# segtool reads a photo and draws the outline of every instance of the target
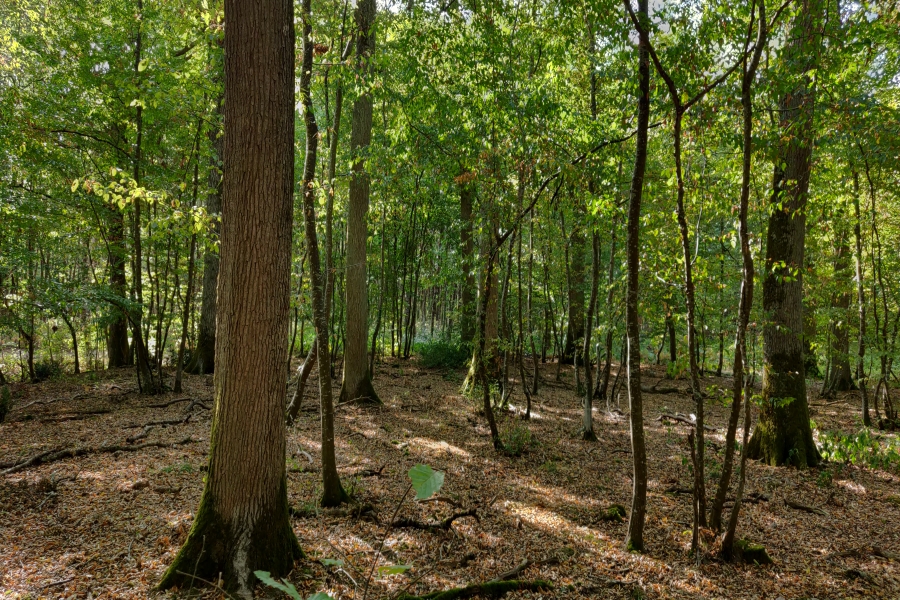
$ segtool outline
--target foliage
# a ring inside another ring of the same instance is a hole
[[[510,427],[506,427],[501,433],[501,439],[503,443],[505,453],[510,456],[518,457],[526,452],[537,443],[530,429],[522,425],[516,424]]]
[[[449,342],[444,340],[435,340],[416,344],[416,349],[419,354],[422,365],[428,368],[437,368],[454,369],[464,367],[467,363],[471,356],[471,349],[467,345]]]
[[[57,377],[62,373],[62,365],[60,361],[56,360],[46,359],[35,363],[34,367],[35,381],[43,381]]]
[[[258,579],[268,586],[283,592],[291,598],[295,600],[304,600],[303,598],[293,585],[287,579],[283,579],[279,582],[272,578],[269,572],[258,570],[254,572]],[[334,600],[331,596],[322,592],[318,592],[306,598],[306,600]]]
[[[428,498],[440,490],[444,481],[444,473],[440,471],[434,471],[429,466],[422,464],[418,464],[409,470],[408,475],[411,481],[411,486],[415,490],[418,500],[423,500]]]
[[[900,443],[895,438],[873,434],[867,427],[854,434],[843,434],[839,432],[824,432],[819,435],[819,445],[822,456],[827,460],[840,463],[847,463],[877,469],[882,469],[896,471],[900,470]]]

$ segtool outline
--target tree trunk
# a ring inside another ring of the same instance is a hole
[[[582,349],[578,347],[578,342],[583,340],[585,333],[585,316],[584,312],[586,267],[585,261],[586,245],[586,236],[583,228],[580,224],[574,223],[569,238],[570,258],[568,288],[568,319],[565,345],[562,356],[562,363],[571,365],[576,359],[578,353],[578,363],[585,362],[580,355]],[[578,215],[583,218],[583,214]]]
[[[865,340],[866,332],[866,325],[865,290],[863,281],[862,256],[862,248],[859,179],[858,173],[853,171],[854,185],[854,212],[855,216],[854,229],[855,252],[854,256],[856,280],[857,298],[859,324],[858,329],[858,342],[856,368],[858,380],[858,386],[863,413],[864,425],[871,426],[871,418],[869,412],[869,403],[867,391],[868,383],[865,377],[864,365],[866,346]],[[876,415],[877,411],[877,397],[876,399]]]
[[[204,270],[203,274],[200,317],[198,330],[197,345],[185,370],[194,374],[209,374],[214,372],[215,362],[217,296],[217,285],[219,270],[219,249],[208,245],[204,257]],[[210,242],[218,241],[221,227],[220,223],[222,207],[222,191],[224,175],[224,166],[221,161],[223,155],[224,137],[221,133],[221,120],[223,112],[223,100],[220,96],[217,102],[215,126],[209,128],[208,134],[213,152],[210,161],[207,181],[210,192],[206,198],[206,210],[211,220]]]
[[[626,249],[627,256],[626,323],[628,356],[627,361],[627,381],[630,406],[630,425],[633,465],[633,490],[630,516],[625,543],[628,550],[641,552],[644,548],[643,532],[646,514],[647,480],[647,466],[641,390],[641,352],[639,315],[640,227],[641,206],[644,178],[646,168],[650,103],[649,95],[650,79],[649,41],[645,25],[639,37],[639,63],[638,67],[639,87],[635,158],[629,198]],[[638,18],[646,23],[648,19],[648,0],[638,0]]]
[[[849,331],[847,325],[851,298],[850,287],[851,274],[849,262],[850,254],[847,232],[841,225],[845,216],[842,210],[837,216],[838,221],[837,225],[840,229],[834,264],[835,278],[839,289],[833,305],[838,316],[832,321],[831,332],[831,370],[828,380],[825,384],[825,389],[831,391],[848,391],[854,388],[851,372],[849,349]]]
[[[369,176],[366,170],[364,156],[371,142],[372,117],[372,98],[370,93],[364,93],[354,101],[350,140],[353,162],[350,182],[347,225],[345,273],[346,313],[346,337],[344,351],[344,375],[340,395],[340,402],[351,401],[368,404],[382,404],[372,384],[367,353],[368,321],[366,262],[367,254],[367,216],[369,205]],[[370,65],[375,45],[373,26],[376,14],[376,0],[359,0],[356,11],[357,39],[356,47],[358,72],[364,78],[372,72]]]
[[[766,315],[764,330],[764,370],[763,393],[758,424],[750,440],[749,456],[775,466],[790,464],[802,467],[818,465],[820,457],[812,437],[808,410],[804,353],[803,282],[806,216],[813,138],[815,91],[810,73],[818,64],[824,6],[823,0],[803,0],[800,11],[794,21],[785,52],[785,62],[798,85],[783,97],[780,104],[782,136],[776,159],[767,236],[765,273],[763,281],[763,308]]]
[[[193,295],[193,280],[195,263],[194,258],[196,243],[196,233],[192,233],[189,250],[188,276],[187,287],[184,300],[182,318],[182,329],[177,360],[175,382],[174,380],[173,391],[177,393],[182,393],[182,380],[184,360],[184,355],[188,334],[188,330],[189,316],[191,311]],[[194,176],[194,196],[192,206],[196,203],[197,190],[198,186],[198,163],[195,161]]]
[[[583,403],[583,419],[581,435],[583,440],[594,442],[597,438],[593,428],[592,420],[593,398],[593,391],[590,353],[593,325],[593,319],[597,300],[600,271],[600,243],[599,236],[596,231],[592,231],[592,262],[591,293],[585,320],[585,329],[582,353],[584,364],[585,386],[585,393]]]
[[[474,272],[474,252],[473,233],[474,229],[473,216],[473,188],[467,183],[460,183],[460,212],[462,223],[461,229],[463,280],[462,284],[460,321],[461,327],[461,335],[460,340],[462,344],[470,344],[474,341],[475,325],[476,287]],[[468,174],[463,173],[461,177]]]
[[[127,284],[126,280],[125,265],[126,253],[124,231],[124,217],[120,209],[114,205],[109,205],[108,210],[109,218],[108,237],[108,255],[107,259],[109,284],[113,295],[120,298],[124,304]],[[128,322],[125,309],[120,305],[114,305],[113,310],[116,315],[115,319],[109,324],[107,331],[107,344],[108,368],[115,368],[130,365],[128,326]]]
[[[264,569],[279,577],[287,574],[302,553],[289,521],[285,471],[285,430],[284,423],[287,339],[289,308],[294,159],[294,49],[293,4],[284,0],[262,0],[254,3],[226,0],[225,13],[230,16],[225,40],[226,110],[225,162],[230,174],[224,188],[217,347],[216,352],[215,404],[206,483],[189,537],[159,585],[163,589],[195,581],[193,577],[215,582],[221,574],[226,589],[243,598],[252,598],[253,570]]]

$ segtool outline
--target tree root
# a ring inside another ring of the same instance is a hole
[[[151,447],[161,448],[192,443],[198,441],[189,437],[182,440],[173,442],[151,442],[135,445],[107,445],[95,447],[70,448],[45,452],[34,456],[25,461],[0,472],[0,476],[16,473],[29,467],[61,460],[94,454],[135,451]]]
[[[105,408],[103,409],[98,409],[65,414],[45,418],[40,420],[41,423],[60,422],[86,419],[98,415],[111,413],[112,409]]]
[[[143,408],[167,408],[175,404],[185,402],[191,402],[194,400],[189,397],[182,397],[184,398],[179,398],[166,402],[150,404],[144,405]]]
[[[430,523],[426,523],[413,519],[409,519],[405,518],[396,520],[392,525],[395,528],[412,528],[430,531],[449,531],[454,521],[459,518],[471,516],[480,521],[476,508],[472,508],[467,510],[457,512],[444,519],[439,522]]]
[[[683,423],[692,427],[696,427],[696,422],[688,417],[680,414],[673,415],[664,413],[659,416],[655,421],[661,421],[665,419]],[[709,431],[718,431],[717,428],[712,427],[704,424],[704,430]]]
[[[825,510],[815,507],[809,506],[802,504],[794,502],[785,498],[784,502],[788,507],[806,512],[823,516],[830,516]]]
[[[541,580],[531,581],[524,581],[512,580],[510,581],[491,581],[443,591],[437,591],[418,596],[406,594],[400,596],[398,600],[459,600],[480,597],[499,598],[510,592],[519,591],[544,591],[554,588],[550,582]]]

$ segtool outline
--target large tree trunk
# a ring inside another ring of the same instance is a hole
[[[364,155],[371,141],[372,117],[372,94],[366,93],[357,98],[354,103],[351,127],[351,150],[354,156],[350,181],[346,249],[346,338],[344,352],[344,373],[339,402],[381,403],[372,383],[367,354],[368,320],[366,264],[367,252],[367,216],[369,205],[369,176],[365,169]],[[373,27],[376,11],[376,0],[360,0],[356,8],[357,41],[356,48],[358,69],[363,77],[371,72],[370,62],[374,51],[375,41]]]
[[[197,345],[185,370],[194,374],[208,374],[214,372],[215,364],[217,285],[219,270],[219,252],[217,248],[207,246],[204,258],[201,305]],[[211,221],[210,241],[217,241],[220,233],[220,219],[222,199],[223,169],[220,161],[223,154],[224,138],[217,118],[216,125],[209,128],[208,133],[213,151],[208,172],[208,184],[210,191],[206,199],[206,209]],[[222,98],[218,98],[217,115],[220,119],[223,109]]]
[[[815,91],[810,73],[817,65],[822,38],[821,34],[824,6],[823,0],[804,0],[792,26],[784,61],[796,81],[796,87],[784,95],[780,103],[782,138],[776,158],[767,235],[765,272],[763,283],[763,308],[766,315],[764,330],[764,370],[763,393],[758,424],[750,441],[749,456],[773,465],[817,466],[820,457],[812,437],[808,410],[804,354],[803,283],[806,213],[814,129]]]
[[[126,253],[124,231],[124,217],[118,206],[110,205],[108,209],[109,218],[108,239],[108,255],[107,259],[109,284],[112,293],[124,303],[127,284],[126,280],[125,265]],[[125,309],[118,304],[112,307],[116,317],[108,326],[107,335],[108,368],[124,367],[130,363],[128,328],[128,322]]]
[[[637,551],[644,551],[643,535],[646,512],[647,482],[647,466],[641,388],[641,354],[639,314],[640,226],[641,205],[644,177],[646,168],[650,106],[649,92],[650,66],[648,35],[644,24],[643,31],[639,36],[639,88],[635,158],[629,198],[626,246],[627,281],[626,294],[627,376],[628,394],[630,405],[630,424],[633,464],[633,490],[631,508],[626,538],[626,549]],[[648,17],[648,0],[638,0],[638,17],[646,24]]]
[[[225,163],[230,171],[224,190],[216,361],[215,396],[208,476],[192,528],[182,549],[159,583],[163,589],[201,579],[215,582],[221,573],[225,588],[244,598],[252,597],[253,571],[262,568],[278,576],[286,575],[301,552],[289,520],[285,472],[285,430],[284,423],[287,339],[289,311],[294,152],[294,45],[293,4],[286,0],[261,0],[254,3],[226,0],[225,11],[229,18],[226,36],[226,122]]]

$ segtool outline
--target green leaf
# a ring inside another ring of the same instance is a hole
[[[268,586],[280,590],[295,600],[303,600],[302,597],[292,584],[286,580],[282,580],[283,583],[276,581],[272,578],[269,572],[259,570],[254,572],[257,578]]]
[[[340,567],[344,565],[344,561],[337,559],[330,559],[326,558],[321,560],[322,563],[327,566],[336,566]]]
[[[412,569],[412,565],[386,565],[378,568],[379,576],[383,577],[389,575],[400,574]]]
[[[140,61],[137,68],[138,72],[143,72],[147,67],[149,63],[148,59],[145,58]]]
[[[411,480],[412,485],[416,492],[418,500],[423,500],[428,498],[441,489],[444,479],[444,473],[440,471],[434,471],[428,466],[423,464],[419,464],[410,469],[408,474]]]

